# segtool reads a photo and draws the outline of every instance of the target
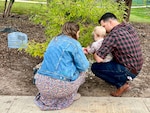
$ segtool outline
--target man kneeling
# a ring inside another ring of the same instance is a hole
[[[94,55],[94,59],[97,61],[94,63],[93,62],[91,69],[94,74],[98,77],[115,86],[116,86],[117,90],[116,91],[111,93],[112,96],[116,96],[116,97],[120,96],[129,88],[129,84],[126,82],[129,80],[131,80],[135,78],[139,73],[142,67],[143,63],[142,53],[141,50],[140,45],[139,38],[136,31],[135,30],[130,24],[123,23],[119,23],[115,15],[111,13],[106,13],[100,18],[99,23],[100,24],[105,28],[108,34],[104,40],[101,47],[98,49]],[[113,60],[109,62],[103,62],[103,60],[107,55],[108,53],[112,53],[113,57]]]

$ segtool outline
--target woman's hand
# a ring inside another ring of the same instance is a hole
[[[88,52],[87,48],[83,48],[85,47],[81,48],[83,49],[84,54],[88,54]]]

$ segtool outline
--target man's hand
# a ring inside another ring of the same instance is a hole
[[[97,62],[99,63],[104,61],[103,60],[101,57],[99,57],[95,52],[93,56],[96,61]]]

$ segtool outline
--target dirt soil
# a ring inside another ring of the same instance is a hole
[[[26,54],[25,52],[14,49],[8,48],[7,42],[7,37],[8,33],[4,33],[0,32],[0,87],[0,95],[25,95],[32,96],[36,95],[37,91],[37,89],[33,83],[33,67],[40,62],[41,62],[42,59],[38,58],[34,58]],[[122,96],[127,97],[150,97],[150,44],[150,24],[136,23],[132,23],[138,32],[140,38],[143,54],[144,59],[144,63],[143,68],[141,72],[134,80],[130,82],[130,89]],[[9,27],[13,28],[28,35],[28,40],[32,40],[33,39],[39,42],[43,42],[45,40],[44,29],[45,28],[40,25],[36,25],[29,21],[28,17],[24,15],[14,15],[8,18],[4,19],[3,20],[2,15],[0,15],[0,29],[1,29]],[[88,73],[88,77],[86,78],[86,82],[80,87],[79,92],[84,96],[109,96],[110,92],[116,90],[114,86],[112,86],[109,84],[96,77],[89,71]]]

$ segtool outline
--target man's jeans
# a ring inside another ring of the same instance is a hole
[[[120,64],[114,61],[109,61],[111,62],[101,63],[93,63],[91,69],[94,74],[98,77],[115,86],[118,88],[119,88],[123,85],[130,79],[132,79],[136,77],[136,75],[132,74],[127,68]]]

